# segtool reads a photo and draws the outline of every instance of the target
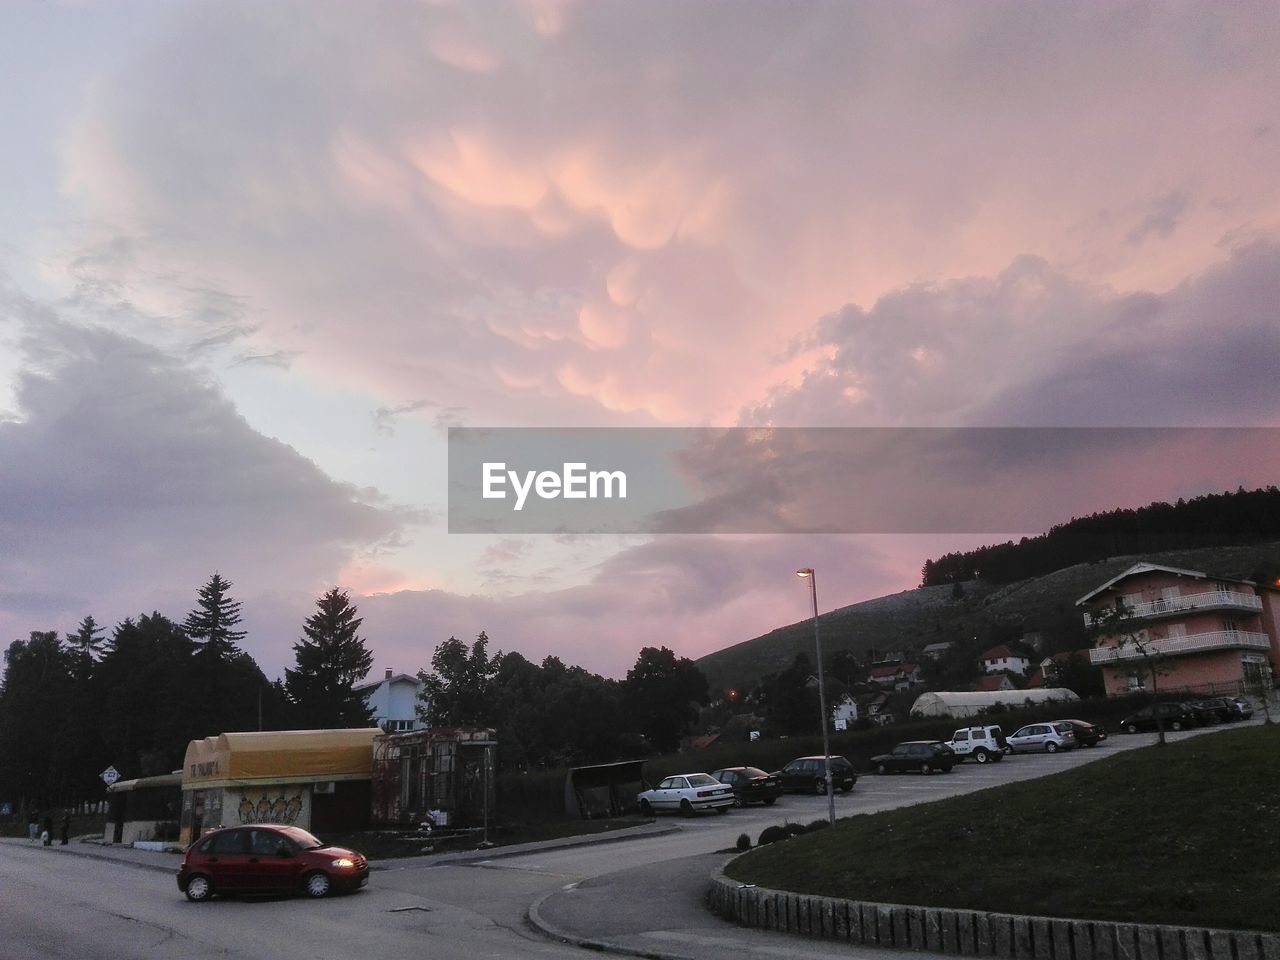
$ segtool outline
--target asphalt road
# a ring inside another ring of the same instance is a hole
[[[219,957],[281,960],[339,958],[382,960],[426,956],[436,959],[583,957],[582,949],[551,940],[531,928],[525,916],[533,903],[546,923],[567,935],[608,940],[631,950],[695,958],[769,958],[803,953],[807,956],[850,955],[847,949],[736,928],[704,913],[700,901],[707,877],[743,831],[754,839],[765,826],[787,820],[806,822],[826,816],[825,796],[786,796],[775,805],[689,818],[662,816],[660,824],[674,829],[668,834],[561,849],[547,849],[449,864],[428,858],[379,863],[366,891],[319,901],[293,898],[187,903],[174,884],[177,857],[128,851],[138,863],[80,855],[103,851],[85,846],[43,848],[20,841],[0,842],[0,960],[135,960]],[[852,793],[837,795],[837,815],[843,816],[930,801],[1055,772],[1154,741],[1154,735],[1115,736],[1103,746],[1054,755],[1015,756],[993,765],[962,764],[949,774],[862,775]],[[1177,740],[1226,727],[1171,735]]]

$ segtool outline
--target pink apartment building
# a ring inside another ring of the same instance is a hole
[[[1188,690],[1208,694],[1241,692],[1247,684],[1270,680],[1280,656],[1280,589],[1250,581],[1210,576],[1202,572],[1139,562],[1077,601],[1077,606],[1086,607],[1085,624],[1093,628],[1102,612],[1122,605],[1128,618],[1123,634],[1101,636],[1090,654],[1090,661],[1101,668],[1108,696],[1150,688],[1147,661],[1137,647],[1141,645],[1160,657],[1157,680],[1160,690]],[[1131,633],[1139,643],[1127,640]]]

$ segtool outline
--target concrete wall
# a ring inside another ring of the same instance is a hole
[[[856,944],[976,957],[997,957],[1006,960],[1280,960],[1280,934],[1049,918],[965,910],[872,903],[797,894],[744,885],[717,873],[708,892],[708,908],[722,918],[746,926]]]

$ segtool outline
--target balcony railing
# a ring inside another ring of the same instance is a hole
[[[1130,618],[1145,618],[1201,610],[1233,610],[1251,612],[1262,612],[1262,599],[1255,595],[1226,590],[1215,590],[1206,592],[1126,605],[1125,610]],[[1100,618],[1092,613],[1084,613],[1086,626],[1091,627],[1097,626]]]
[[[1270,650],[1270,638],[1264,633],[1237,631],[1216,631],[1205,633],[1147,641],[1141,645],[1151,654],[1164,656],[1187,654],[1226,649],[1247,649]],[[1090,651],[1090,661],[1094,665],[1144,659],[1136,644],[1127,643],[1117,647],[1099,647]]]

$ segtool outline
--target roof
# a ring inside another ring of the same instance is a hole
[[[955,641],[941,641],[926,645],[923,649],[923,652],[928,653],[929,651],[938,650],[940,651],[948,649],[955,645]]]
[[[371,779],[374,739],[383,732],[377,728],[226,733],[189,742],[184,759],[182,782],[183,789],[236,786],[257,783],[306,783],[320,781]]]
[[[1167,566],[1145,562],[1140,562],[1127,569],[1076,601],[1077,606],[1084,604],[1122,581],[1131,577],[1149,573],[1158,572],[1204,580],[1212,579],[1217,581],[1246,584],[1256,586],[1254,582],[1235,578],[1215,576],[1211,578],[1207,572]]]
[[[1027,659],[1024,655],[1013,651],[1008,645],[1002,644],[994,647],[982,654],[981,659],[999,659],[1008,658]]]
[[[1008,680],[1007,676],[1002,674],[983,677],[974,683],[973,688],[976,691],[1008,691],[1011,687],[1006,685]]]
[[[920,695],[913,704],[912,711],[919,710],[922,704],[939,703],[955,706],[967,705],[986,706],[999,702],[1012,703],[1029,699],[1036,703],[1051,700],[1079,700],[1078,696],[1072,691],[1066,688],[1045,688],[1038,690],[1017,690],[990,692],[964,691],[949,691],[927,692]]]
[[[898,664],[893,665],[874,667],[869,671],[869,676],[875,678],[885,678],[895,676],[902,669]]]
[[[416,686],[422,686],[422,681],[415,676],[403,673],[399,673],[389,678],[385,677],[363,680],[353,684],[351,688],[354,691],[372,690],[385,683],[409,682]]]
[[[720,733],[710,733],[695,737],[690,740],[689,747],[696,749],[708,747],[720,738]]]

